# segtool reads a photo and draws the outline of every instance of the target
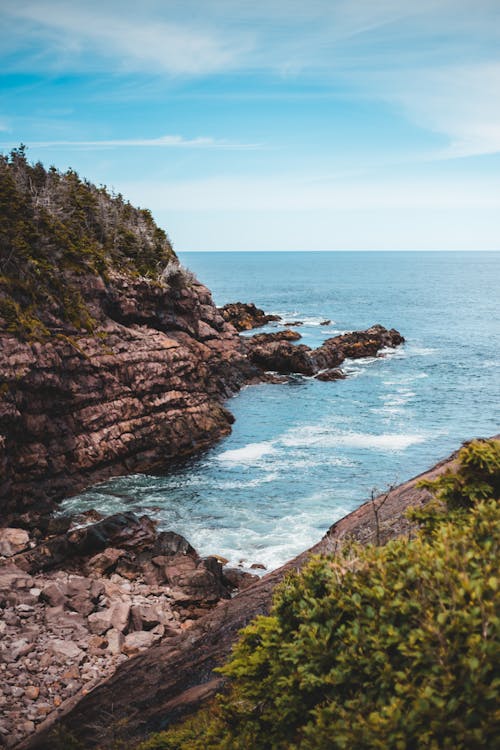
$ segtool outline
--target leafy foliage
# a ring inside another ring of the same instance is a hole
[[[417,748],[460,750],[495,747],[500,731],[500,615],[499,584],[500,509],[496,489],[498,445],[493,441],[475,441],[460,451],[455,479],[475,503],[467,513],[456,511],[440,515],[432,536],[422,531],[411,541],[400,539],[391,541],[384,546],[350,547],[334,558],[314,558],[300,575],[290,575],[277,590],[271,615],[257,618],[243,633],[228,664],[220,670],[229,678],[230,688],[213,709],[211,722],[200,724],[194,719],[150,739],[140,750],[316,750],[393,750]],[[475,483],[480,487],[489,482],[493,491],[486,499],[471,486]],[[432,488],[440,494],[444,485],[435,483]]]
[[[435,480],[419,482],[419,486],[425,487],[431,490],[438,500],[444,503],[449,510],[469,509],[479,501],[494,498],[500,498],[500,440],[490,440],[473,440],[463,446],[458,455],[458,468],[454,471],[449,470]]]
[[[132,207],[121,195],[111,195],[105,187],[98,187],[80,178],[73,169],[63,174],[52,167],[47,171],[40,162],[30,166],[23,146],[6,156],[0,156],[0,315],[7,329],[21,337],[42,338],[48,334],[48,326],[59,318],[74,328],[92,330],[94,322],[79,289],[78,278],[86,275],[106,277],[112,268],[128,274],[158,278],[160,270],[176,257],[165,232],[156,225],[149,211]]]

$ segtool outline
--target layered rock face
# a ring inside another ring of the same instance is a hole
[[[230,431],[232,417],[220,402],[238,389],[245,378],[238,366],[242,359],[235,330],[218,315],[207,289],[198,283],[176,289],[164,288],[148,280],[116,275],[107,287],[93,279],[94,313],[100,316],[98,331],[90,335],[69,336],[57,333],[45,342],[22,341],[6,332],[0,333],[3,390],[0,405],[0,505],[4,513],[31,506],[36,492],[37,501],[67,495],[112,473],[142,471],[167,462],[171,458],[193,453]]]
[[[180,266],[165,232],[157,227],[148,211],[134,208],[123,199],[80,179],[73,171],[45,170],[41,164],[29,165],[22,150],[0,158],[0,396],[0,510],[5,524],[7,515],[74,492],[86,485],[110,475],[148,469],[200,449],[229,431],[232,418],[221,402],[240,387],[245,377],[237,332],[214,307],[209,291]]]

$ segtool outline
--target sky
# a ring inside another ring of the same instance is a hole
[[[178,251],[285,250],[490,250],[500,247],[500,0],[199,0],[64,0],[0,0],[0,152],[25,142],[30,160],[75,170],[93,182],[107,185],[141,207],[150,208]]]

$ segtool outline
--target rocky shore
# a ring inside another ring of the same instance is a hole
[[[3,427],[11,428],[3,442],[6,471],[2,484],[9,526],[0,530],[0,745],[14,748],[114,674],[120,665],[136,655],[180,635],[222,601],[256,582],[258,577],[239,569],[226,569],[216,557],[201,559],[187,541],[171,531],[158,533],[150,518],[127,513],[89,523],[93,518],[54,518],[49,512],[62,494],[114,473],[150,467],[157,462],[198,450],[227,432],[232,419],[221,401],[246,383],[281,380],[294,373],[330,380],[346,377],[338,367],[346,358],[369,356],[404,342],[399,332],[378,326],[332,338],[315,350],[294,343],[301,335],[289,328],[240,338],[233,324],[224,321],[205,288],[198,284],[177,298],[176,328],[167,334],[150,326],[154,316],[150,308],[148,327],[107,321],[108,341],[114,341],[113,353],[104,353],[95,338],[79,338],[79,352],[68,341],[51,340],[42,347],[4,336],[7,373],[16,380],[15,398],[4,400]],[[244,317],[245,330],[262,325],[266,314],[252,305],[236,305]],[[144,311],[144,287],[140,305],[133,284],[131,295],[121,298],[122,309]],[[165,302],[165,290],[157,292],[158,317]],[[15,404],[14,421],[9,421],[9,404]]]
[[[222,600],[259,579],[256,575],[237,569],[224,569],[217,557],[201,558],[184,538],[172,532],[158,532],[155,524],[147,516],[137,517],[132,513],[116,514],[91,525],[72,528],[68,518],[54,522],[56,532],[41,536],[20,528],[0,528],[0,747],[14,747],[24,738],[34,733],[41,723],[57,714],[70,698],[78,700],[114,673],[119,665],[148,648],[180,634]]]
[[[221,599],[216,606],[190,625],[186,631],[166,637],[132,659],[125,657],[112,676],[86,692],[86,688],[66,700],[46,719],[38,724],[38,732],[17,746],[20,750],[54,750],[56,738],[66,737],[80,740],[87,749],[122,739],[136,740],[195,710],[223,687],[223,679],[213,670],[224,662],[240,629],[256,616],[268,612],[274,589],[288,571],[301,569],[312,554],[332,554],[349,539],[362,543],[383,543],[398,536],[412,535],[413,527],[406,515],[407,508],[425,504],[431,497],[428,491],[417,486],[418,480],[434,478],[454,465],[456,453],[428,471],[368,502],[333,525],[320,542],[280,568],[253,582],[230,599]]]

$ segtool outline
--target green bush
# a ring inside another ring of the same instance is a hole
[[[445,504],[447,509],[451,511],[470,508],[479,501],[483,500],[500,498],[500,440],[492,439],[488,440],[473,440],[462,447],[458,454],[458,465],[456,469],[447,471],[435,480],[419,482],[419,486],[429,488],[437,499]]]
[[[499,574],[500,512],[497,494],[481,499],[487,483],[496,488],[498,443],[474,441],[460,452],[455,481],[474,505],[467,513],[454,511],[441,515],[432,535],[420,531],[412,541],[394,540],[381,547],[350,546],[334,558],[314,558],[299,575],[290,575],[277,590],[271,615],[258,618],[244,630],[228,664],[221,670],[229,681],[229,691],[217,701],[210,721],[199,727],[194,719],[154,738],[155,744],[141,746],[142,750],[352,750],[407,750],[419,748],[461,750],[496,747],[500,733],[500,625]],[[433,485],[439,494],[452,475],[443,483]]]
[[[106,284],[113,270],[157,280],[163,267],[176,258],[166,233],[156,225],[149,211],[132,207],[121,195],[110,194],[105,187],[98,187],[80,178],[73,169],[62,173],[53,168],[46,170],[41,163],[30,165],[26,158],[25,149],[21,147],[0,158],[0,326],[23,339],[45,339],[49,334],[55,318],[64,321],[74,330],[93,331],[96,323],[81,292],[81,276],[101,277]]]

